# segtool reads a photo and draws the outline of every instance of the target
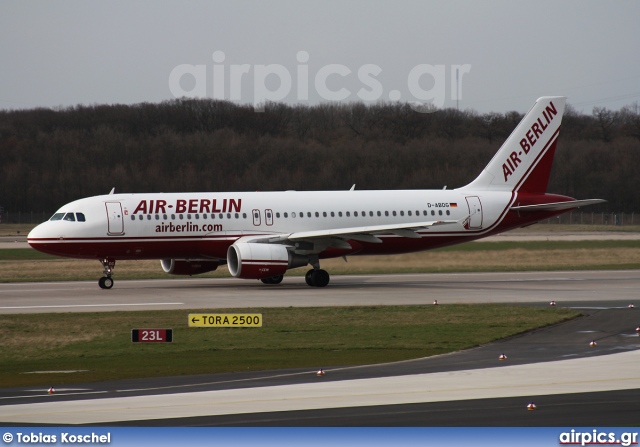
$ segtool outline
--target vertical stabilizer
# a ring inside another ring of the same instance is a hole
[[[540,97],[478,177],[463,189],[507,191],[523,191],[542,194],[546,192],[561,121],[565,106],[566,97]]]

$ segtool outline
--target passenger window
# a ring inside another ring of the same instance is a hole
[[[370,211],[369,213],[370,217],[373,217],[374,215],[373,211]]]
[[[342,212],[338,212],[338,216],[341,217],[342,217]]]
[[[331,217],[335,217],[335,213],[333,211],[331,212],[330,213]]]
[[[64,213],[55,213],[50,219],[50,221],[55,221],[62,220],[64,216]]]
[[[394,217],[398,215],[397,214],[396,211],[393,211],[392,213]]]
[[[278,212],[276,212],[276,218],[280,218],[280,213]]]
[[[358,213],[356,210],[354,213],[354,217],[358,217]]]
[[[183,220],[184,216],[183,214],[179,214],[179,219],[182,220]]]
[[[286,212],[283,213],[284,218],[288,218],[288,213]]]
[[[439,210],[439,215],[442,216],[443,215],[442,210]]]
[[[307,217],[311,218],[312,216],[311,212],[307,212]]]
[[[139,215],[138,219],[141,220],[143,220],[144,216],[143,215]]]
[[[323,217],[327,218],[325,217],[327,217],[327,212],[323,212]]]
[[[347,211],[346,213],[346,217],[350,217],[350,212]]]
[[[446,215],[450,215],[450,210],[446,210]]]
[[[160,217],[157,213],[155,216],[156,221],[157,219],[158,221]]]
[[[239,219],[239,213],[235,213],[235,216],[233,216],[237,219]]]
[[[231,213],[227,213],[227,218],[230,219],[231,219]]]
[[[377,216],[380,217],[381,217],[381,211],[377,211]]]
[[[319,217],[319,212],[315,212],[315,217]]]
[[[192,218],[191,214],[187,214],[186,217],[188,220],[191,220],[191,216]]]
[[[132,221],[135,221],[136,216],[134,215],[132,215],[131,218]]]
[[[412,216],[412,211],[409,210],[408,212],[408,216]]]
[[[172,220],[175,220],[176,218],[175,214],[172,214],[171,217]]]
[[[167,220],[168,217],[167,214],[163,214],[163,220]]]
[[[435,215],[435,211],[433,209],[431,212],[432,217],[433,216]]]
[[[245,220],[247,218],[247,214],[245,213],[242,214],[242,215]]]
[[[153,217],[149,214],[148,216],[147,214],[147,220],[151,220],[152,218]]]
[[[195,214],[195,219],[199,219],[199,214]]]
[[[404,216],[404,211],[400,211],[400,216]]]
[[[76,213],[76,217],[78,222],[85,222],[86,220],[85,215],[82,213]]]

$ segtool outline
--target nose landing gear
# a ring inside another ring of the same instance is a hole
[[[101,289],[110,289],[114,286],[114,281],[111,276],[112,276],[115,265],[115,260],[110,259],[106,258],[100,261],[103,266],[103,273],[105,276],[99,279],[98,284]]]

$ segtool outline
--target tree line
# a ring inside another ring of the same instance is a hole
[[[78,198],[108,193],[115,186],[117,192],[159,192],[348,189],[355,183],[358,189],[456,188],[474,180],[523,116],[517,112],[479,114],[472,110],[443,109],[421,114],[405,103],[290,105],[268,102],[262,112],[255,112],[252,106],[211,99],[177,99],[156,104],[75,106],[67,108],[0,111],[0,205],[11,212],[52,212],[62,205]],[[617,111],[596,107],[590,116],[566,107],[549,187],[549,191],[578,198],[605,198],[609,203],[592,209],[597,212],[631,212],[640,210],[640,174],[640,108],[637,103]]]

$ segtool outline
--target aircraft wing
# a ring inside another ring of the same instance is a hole
[[[552,210],[563,210],[577,208],[584,206],[596,204],[606,202],[606,200],[600,199],[586,199],[584,200],[575,200],[571,201],[532,205],[516,206],[511,207],[510,210],[515,211],[529,211]]]
[[[252,242],[274,243],[306,241],[310,242],[331,239],[336,242],[327,244],[338,247],[345,247],[340,242],[348,240],[354,240],[375,243],[380,243],[383,241],[375,235],[386,233],[391,233],[402,237],[415,238],[421,238],[417,231],[422,230],[437,226],[462,223],[467,217],[459,221],[455,220],[434,221],[411,223],[378,225],[321,230],[306,231],[262,237],[252,238]]]

